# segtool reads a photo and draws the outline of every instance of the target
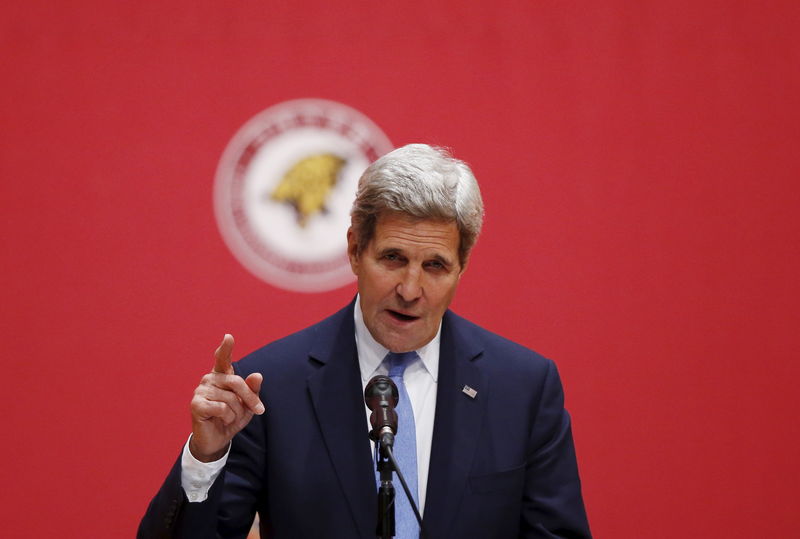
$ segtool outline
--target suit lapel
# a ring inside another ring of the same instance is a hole
[[[310,354],[312,360],[320,366],[308,379],[308,388],[325,446],[341,486],[341,493],[347,500],[353,518],[362,537],[374,537],[374,512],[376,501],[376,491],[364,404],[362,396],[361,381],[354,335],[353,303],[341,312],[341,316],[332,318],[333,323],[321,330],[320,335]],[[336,495],[333,491],[321,495]]]
[[[464,491],[484,420],[488,390],[488,380],[475,361],[482,353],[482,348],[471,337],[463,322],[449,310],[443,319],[435,420],[424,517],[426,528],[431,537],[446,537],[451,529]],[[464,385],[478,391],[474,398],[463,392]]]

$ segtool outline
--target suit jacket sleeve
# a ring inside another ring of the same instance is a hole
[[[262,503],[266,495],[262,489],[265,479],[265,437],[263,425],[257,415],[234,439],[228,461],[209,491],[207,499],[203,502],[189,502],[181,485],[181,460],[179,456],[159,491],[151,502],[137,532],[137,539],[176,539],[180,538],[203,539],[224,539],[245,538],[250,530],[257,507]]]
[[[521,535],[527,538],[587,538],[591,536],[583,502],[569,415],[564,406],[564,396],[561,382],[555,364],[549,360],[530,437],[528,457],[526,463],[525,491],[523,501]]]

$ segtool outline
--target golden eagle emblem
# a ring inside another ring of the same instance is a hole
[[[337,155],[327,153],[309,156],[294,164],[281,180],[270,196],[272,200],[290,205],[295,209],[298,223],[301,227],[305,227],[311,217],[318,213],[327,211],[325,207],[325,203],[331,190],[337,182],[340,170],[346,161]]]

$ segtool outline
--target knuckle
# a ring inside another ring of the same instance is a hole
[[[212,410],[214,415],[218,417],[224,417],[228,408],[227,404],[219,401],[211,401],[209,404]]]
[[[226,380],[232,387],[240,388],[244,385],[244,381],[239,375],[233,374],[225,374]]]

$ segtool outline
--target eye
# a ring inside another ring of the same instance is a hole
[[[380,260],[384,263],[389,265],[393,267],[395,266],[402,265],[406,260],[403,255],[397,252],[386,252],[381,255]]]
[[[425,266],[430,269],[437,270],[441,270],[446,269],[446,268],[445,264],[438,260],[434,260],[426,262]]]

